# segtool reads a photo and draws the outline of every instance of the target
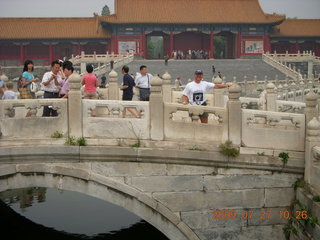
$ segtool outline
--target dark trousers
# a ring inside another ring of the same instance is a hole
[[[42,117],[48,117],[52,116],[53,117],[58,116],[58,114],[56,110],[52,109],[52,107],[50,106],[44,106],[43,113]],[[44,94],[44,98],[59,98],[59,94],[57,93],[49,92],[45,91]]]
[[[150,92],[150,88],[141,88],[139,89],[140,95],[140,101],[149,101]]]

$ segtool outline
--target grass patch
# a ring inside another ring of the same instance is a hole
[[[239,154],[239,150],[233,146],[232,141],[226,141],[225,143],[220,145],[219,148],[220,146],[220,152],[224,155],[232,157],[237,157]]]
[[[77,138],[73,136],[68,136],[65,140],[65,145],[74,146],[86,146],[87,144],[87,142],[85,138],[83,137],[81,137]]]
[[[58,131],[55,131],[51,136],[51,138],[57,138],[55,139],[62,138],[63,137],[63,133]]]

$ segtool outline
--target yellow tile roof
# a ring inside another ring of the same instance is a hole
[[[320,37],[320,19],[288,19],[281,24],[275,27],[271,36],[276,37]]]
[[[105,29],[101,26],[100,21],[98,16],[88,18],[0,18],[0,39],[64,39],[99,38],[110,38],[111,34]]]
[[[285,16],[276,17],[267,15],[262,10],[258,0],[115,0],[115,13],[116,14],[104,17],[104,21],[114,23],[177,23],[194,24],[217,23],[253,23],[260,24],[273,23],[285,18]]]

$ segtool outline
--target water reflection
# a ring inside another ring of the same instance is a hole
[[[0,202],[0,220],[2,234],[11,236],[9,239],[19,238],[18,239],[48,239],[66,240],[73,239],[102,239],[117,239],[121,240],[128,239],[167,239],[164,235],[152,226],[141,219],[137,216],[118,206],[80,193],[69,191],[60,191],[56,189],[38,188],[28,188],[12,190],[0,193],[0,197],[4,202]]]

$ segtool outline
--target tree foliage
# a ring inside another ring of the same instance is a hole
[[[102,15],[103,16],[110,15],[110,10],[108,6],[106,5],[105,5],[102,10],[101,16]]]

